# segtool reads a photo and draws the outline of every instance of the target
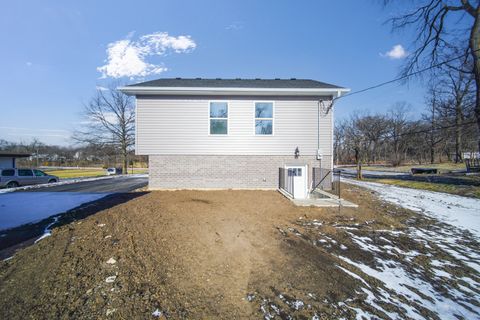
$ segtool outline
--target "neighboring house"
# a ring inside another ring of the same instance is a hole
[[[16,168],[16,158],[23,158],[30,157],[30,154],[15,152],[4,151],[0,151],[0,168]]]
[[[334,98],[350,90],[341,87],[313,80],[295,79],[188,79],[176,78],[149,81],[120,88],[124,93],[136,96],[136,155],[149,155],[149,189],[276,189],[282,177],[281,168],[286,168],[289,176],[296,176],[295,198],[305,197],[313,186],[312,171],[314,167],[333,169],[332,151],[333,139],[333,110],[326,112]]]

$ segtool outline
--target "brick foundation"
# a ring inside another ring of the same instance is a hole
[[[243,155],[239,156],[199,155],[149,155],[149,189],[156,189],[276,189],[278,185],[279,168],[288,165],[308,165],[308,186],[311,184],[312,167],[319,167],[321,163],[312,156],[302,156],[296,159],[292,156],[259,156]],[[323,156],[322,167],[330,170],[331,158]]]

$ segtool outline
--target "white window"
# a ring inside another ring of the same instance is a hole
[[[255,135],[273,135],[273,102],[255,102]]]
[[[209,125],[209,131],[211,135],[228,135],[228,102],[210,102],[209,111],[210,122]]]

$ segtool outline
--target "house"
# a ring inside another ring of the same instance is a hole
[[[25,158],[30,157],[30,154],[24,153],[5,151],[0,151],[0,168],[16,168],[16,159],[19,158]]]
[[[277,189],[280,183],[295,186],[295,198],[305,198],[315,185],[314,168],[331,170],[333,166],[333,110],[328,110],[333,99],[350,90],[348,89],[314,80],[300,79],[192,79],[176,78],[148,81],[119,88],[123,93],[136,96],[136,155],[149,155],[149,189]]]

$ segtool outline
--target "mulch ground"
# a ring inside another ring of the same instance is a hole
[[[346,221],[362,223],[374,221],[378,228],[402,228],[404,220],[412,214],[404,210],[395,216],[383,214],[389,209],[366,191],[345,188],[343,196],[360,205],[360,209],[316,208],[296,207],[279,193],[272,191],[161,191],[149,192],[85,218],[53,229],[53,235],[17,252],[14,257],[0,263],[0,319],[111,319],[181,318],[196,319],[215,318],[232,319],[265,317],[267,308],[274,301],[286,309],[277,313],[280,318],[311,318],[316,314],[320,320],[340,317],[353,318],[356,314],[340,310],[330,301],[342,301],[351,297],[357,283],[338,269],[335,257],[295,235],[295,230],[302,227],[295,223],[299,218],[322,221],[325,226],[321,231],[335,238],[337,230],[327,225]]]

